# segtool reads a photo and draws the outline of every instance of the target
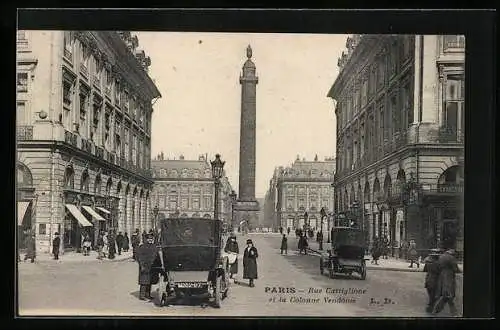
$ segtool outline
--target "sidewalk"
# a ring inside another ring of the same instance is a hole
[[[393,257],[388,257],[388,259],[384,259],[381,257],[378,261],[378,265],[371,264],[371,255],[366,255],[365,258],[368,259],[366,265],[367,269],[374,270],[387,270],[391,271],[414,272],[423,272],[424,265],[420,263],[420,267],[418,269],[415,264],[413,268],[409,268],[409,263],[405,260]],[[311,253],[311,255],[318,256],[322,253],[326,253],[328,248],[330,247],[330,243],[323,242],[323,251],[319,251],[319,244],[314,238],[308,240],[309,247],[308,248],[308,253]],[[290,235],[288,238],[288,246],[289,250],[297,250],[298,240],[295,236]],[[463,263],[458,263],[458,266],[461,272],[463,272]]]
[[[52,254],[44,253],[38,253],[36,257],[35,262],[71,262],[112,262],[128,260],[132,260],[132,251],[124,252],[120,255],[116,254],[114,259],[103,258],[102,260],[97,259],[98,251],[91,251],[89,255],[85,257],[82,253],[72,252],[67,252],[62,255],[59,255],[59,260],[54,260]],[[24,253],[21,256],[21,263],[23,263]],[[26,262],[28,263],[31,261],[27,260]]]

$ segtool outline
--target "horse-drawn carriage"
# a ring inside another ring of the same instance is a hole
[[[159,306],[165,306],[169,299],[190,296],[205,296],[214,303],[215,307],[219,308],[223,299],[227,296],[229,287],[228,262],[227,257],[221,255],[222,241],[222,221],[203,218],[171,218],[161,220],[161,233],[159,257],[154,266],[160,274],[158,293],[155,303]]]

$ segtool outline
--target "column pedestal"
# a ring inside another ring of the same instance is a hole
[[[258,201],[238,201],[234,206],[234,213],[235,221],[236,225],[240,226],[240,224],[244,225],[245,223],[250,229],[256,227],[258,223],[260,209]]]

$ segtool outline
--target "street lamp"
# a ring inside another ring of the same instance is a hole
[[[307,210],[304,214],[304,219],[305,229],[308,230],[309,230],[308,215]]]
[[[154,224],[154,232],[157,233],[157,225],[159,209],[158,205],[154,205],[156,206],[153,208],[154,221],[153,226]]]
[[[231,231],[235,230],[234,229],[234,223],[235,225],[234,216],[234,207],[236,203],[237,194],[236,193],[234,190],[232,190],[229,196],[231,200]]]
[[[218,220],[219,216],[219,207],[218,203],[219,197],[219,193],[220,179],[222,178],[224,163],[225,165],[225,161],[221,161],[220,157],[220,153],[215,155],[215,160],[211,162],[212,172],[212,176],[214,180],[215,188],[215,194],[214,215],[214,219]]]

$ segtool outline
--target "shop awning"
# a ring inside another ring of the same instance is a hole
[[[112,213],[108,210],[102,207],[97,207],[95,208],[101,211],[106,214],[110,214]]]
[[[106,221],[106,219],[105,219],[100,215],[93,209],[89,206],[82,206],[92,217],[100,221]]]
[[[83,227],[89,227],[93,226],[78,209],[75,205],[69,204],[65,204],[66,207],[70,212],[77,220]]]
[[[17,205],[17,216],[18,226],[21,226],[23,222],[24,217],[27,209],[30,203],[31,202],[18,202]]]

